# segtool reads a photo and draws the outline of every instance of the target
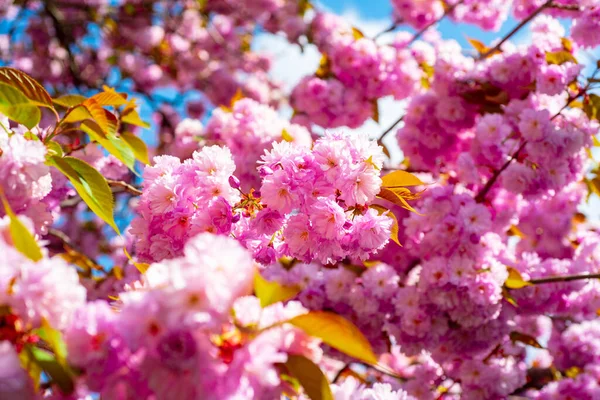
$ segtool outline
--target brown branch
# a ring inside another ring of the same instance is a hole
[[[501,39],[501,41],[492,48],[491,48],[480,56],[480,59],[484,59],[499,50],[502,45],[513,36],[522,28],[547,8],[550,7],[553,0],[547,0],[545,3],[538,7],[535,11],[522,21],[506,35]]]
[[[383,139],[403,120],[404,116],[403,114],[402,116],[398,118],[395,122],[382,133],[380,137],[377,141],[377,144],[381,146],[382,144],[383,146]]]
[[[516,159],[527,143],[528,142],[524,141],[513,155],[505,163],[500,169],[495,171],[491,178],[487,181],[486,185],[479,191],[475,198],[476,202],[480,203],[484,201],[486,196],[499,177],[502,172],[508,168],[512,161]]]
[[[600,279],[600,273],[596,274],[591,274],[575,275],[557,276],[545,278],[533,279],[527,281],[532,284],[540,284],[549,283],[566,282],[579,280],[592,279]]]
[[[114,180],[106,179],[107,182],[110,187],[115,188],[120,188],[124,189],[118,192],[114,191],[112,192],[115,193],[126,192],[133,195],[134,196],[138,196],[142,195],[142,191],[136,187],[129,184],[123,181],[118,181]]]
[[[72,36],[65,28],[65,25],[60,11],[56,6],[52,0],[46,0],[44,3],[44,9],[46,13],[50,18],[52,20],[57,39],[67,53],[68,61],[68,66],[75,84],[77,86],[85,84],[80,75],[79,67],[71,50],[70,45],[73,41]]]
[[[447,16],[453,12],[458,5],[462,4],[464,0],[461,0],[456,3],[448,7],[442,16],[435,20],[431,22],[424,27],[411,38],[407,45],[409,45],[413,43],[418,39],[428,30],[435,25],[441,21]]]
[[[351,363],[346,363],[337,373],[331,382],[333,384],[337,383],[338,379],[339,380],[343,373],[349,370],[351,366]]]

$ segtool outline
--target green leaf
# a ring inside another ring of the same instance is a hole
[[[390,239],[396,243],[400,246],[402,246],[400,242],[398,237],[399,233],[399,226],[398,221],[396,217],[393,212],[388,209],[384,207],[379,205],[374,204],[370,206],[370,207],[376,210],[381,215],[387,211],[388,213],[385,215],[392,219],[392,223],[390,235]]]
[[[504,285],[510,289],[519,289],[527,286],[531,286],[531,283],[524,280],[521,275],[519,271],[511,267],[507,267],[509,275]]]
[[[41,119],[41,113],[38,106],[17,89],[5,83],[0,83],[0,112],[10,119],[31,129],[37,125],[38,125]]]
[[[259,272],[256,272],[254,282],[254,289],[255,295],[259,298],[261,306],[263,308],[275,303],[288,300],[296,296],[300,292],[301,288],[297,286],[285,286],[273,281],[267,281],[261,276]]]
[[[535,338],[529,335],[519,332],[514,331],[510,333],[510,338],[513,343],[518,342],[520,342],[533,347],[536,348],[541,349],[543,348]]]
[[[341,316],[327,311],[313,311],[306,314],[295,317],[287,322],[300,328],[309,335],[315,337],[320,338],[323,342],[336,349],[350,356],[370,364],[377,364],[377,358],[373,351],[369,342],[355,325]]]
[[[426,185],[419,178],[412,174],[408,172],[400,170],[396,170],[382,177],[382,187],[388,187],[386,188],[394,187],[398,187],[417,186]]]
[[[83,200],[95,214],[113,228],[116,232],[120,234],[119,230],[115,223],[113,212],[114,202],[112,192],[105,179],[98,171],[88,164],[81,160],[71,157],[66,157],[62,158],[54,156],[50,158],[51,164],[61,171],[70,181]]]
[[[39,365],[44,372],[51,378],[52,382],[56,384],[65,395],[71,394],[74,390],[74,384],[72,372],[71,372],[66,365],[60,363],[52,353],[35,347],[30,347],[29,350],[35,363]]]
[[[0,197],[4,207],[4,209],[10,220],[9,227],[9,231],[15,248],[24,255],[33,261],[37,262],[43,258],[42,252],[32,233],[27,228],[20,219],[16,216],[6,198],[4,192],[0,190]]]
[[[572,62],[577,64],[577,60],[571,53],[567,51],[561,50],[562,51],[550,52],[546,52],[546,62],[549,64],[554,64],[561,65],[567,62]]]
[[[43,320],[40,328],[36,329],[35,333],[48,344],[51,348],[58,361],[62,363],[62,364],[66,364],[67,350],[66,345],[62,337],[62,334],[57,330],[51,327],[47,321]]]
[[[87,98],[83,96],[75,94],[69,94],[71,95],[66,95],[53,99],[54,104],[67,108],[69,108],[82,104]]]
[[[81,128],[84,132],[86,132],[92,141],[96,141],[110,153],[118,159],[132,171],[135,172],[135,156],[133,151],[129,144],[120,137],[111,132],[104,133],[96,122],[90,120],[82,121]]]
[[[130,146],[134,154],[135,158],[145,164],[149,164],[149,160],[148,151],[147,147],[144,141],[132,133],[130,132],[126,131],[121,133],[120,137]]]
[[[42,370],[38,363],[36,363],[31,352],[28,348],[24,348],[19,354],[19,358],[21,366],[28,374],[32,379],[36,392],[39,388],[39,386]]]
[[[49,108],[54,110],[52,99],[46,90],[33,78],[23,72],[13,68],[3,67],[0,70],[0,82],[11,86],[19,91],[35,105]]]
[[[50,141],[46,143],[47,151],[48,149],[48,154],[52,156],[57,156],[62,157],[64,154],[63,150],[60,144],[54,141]]]
[[[319,367],[306,357],[297,355],[288,355],[288,361],[284,364],[292,376],[296,378],[303,388],[306,395],[312,400],[334,400],[330,387],[329,382]]]

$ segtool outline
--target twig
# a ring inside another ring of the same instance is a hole
[[[373,38],[373,40],[376,40],[381,36],[387,33],[394,31],[399,26],[399,22],[395,22],[390,26],[384,30],[376,34]]]
[[[437,19],[431,22],[424,27],[412,37],[408,44],[410,44],[414,42],[418,39],[429,29],[433,26],[440,22],[442,20],[448,15],[452,13],[458,5],[462,4],[464,0],[461,0],[447,8],[443,15]]]
[[[404,116],[403,114],[402,116],[397,119],[394,123],[383,132],[377,142],[378,145],[382,145],[383,140],[386,136],[388,134],[403,120]]]
[[[555,282],[566,282],[579,280],[592,279],[600,279],[600,273],[598,274],[592,274],[576,275],[558,276],[545,278],[533,279],[527,281],[532,284],[557,283]]]
[[[106,182],[107,180],[108,185],[114,188],[120,188],[124,189],[121,191],[131,194],[135,196],[139,196],[142,195],[142,191],[135,187],[123,181],[119,181],[107,179]]]
[[[331,382],[332,383],[337,383],[337,382],[344,372],[345,372],[350,369],[351,365],[351,363],[346,363],[343,367],[343,368],[339,370]]]
[[[502,45],[514,35],[522,28],[543,11],[547,8],[550,7],[553,0],[547,0],[545,3],[538,7],[535,11],[522,21],[506,35],[501,39],[501,41],[480,56],[480,59],[484,59],[499,50]]]
[[[513,155],[505,163],[500,169],[495,171],[493,175],[475,197],[476,202],[480,203],[484,201],[486,196],[499,177],[502,172],[508,168],[512,161],[516,159],[525,146],[527,142],[525,140]]]
[[[44,3],[44,8],[47,14],[50,18],[52,20],[56,36],[60,43],[67,53],[68,61],[68,66],[74,82],[77,87],[85,83],[80,76],[80,72],[79,67],[75,60],[73,53],[70,48],[70,43],[73,41],[69,32],[65,29],[65,25],[62,20],[62,16],[59,10],[51,0],[46,0]]]

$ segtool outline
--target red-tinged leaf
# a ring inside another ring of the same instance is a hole
[[[320,339],[325,343],[349,356],[353,357],[369,364],[377,364],[377,358],[373,351],[369,342],[355,325],[341,316],[334,313],[323,311],[313,311],[286,321],[300,328],[309,335]]]
[[[372,119],[377,123],[379,123],[380,116],[378,103],[377,100],[373,100],[372,103]]]
[[[93,99],[101,105],[104,106],[112,106],[117,107],[122,106],[128,104],[128,102],[125,97],[110,87],[104,86],[104,91],[94,95],[90,98]]]
[[[114,127],[114,119],[109,117],[109,112],[102,107],[102,105],[92,98],[86,100],[82,103],[68,110],[61,123],[73,123],[90,120],[96,123],[100,128],[103,133],[110,132]]]
[[[319,367],[306,357],[298,355],[288,355],[288,360],[284,365],[292,376],[297,379],[304,390],[305,394],[312,400],[334,400],[330,387],[329,382]]]
[[[382,177],[382,187],[390,188],[391,187],[398,187],[417,186],[426,185],[419,178],[412,174],[408,172],[400,170],[396,170]]]
[[[394,190],[382,187],[380,191],[377,196],[382,199],[386,200],[390,202],[417,214],[422,215],[415,209],[399,194]]]
[[[121,122],[133,125],[142,127],[148,129],[150,128],[150,124],[142,120],[139,114],[136,109],[135,99],[131,99],[127,105],[124,109],[121,115]]]
[[[0,82],[7,84],[18,90],[36,105],[46,107],[54,110],[52,99],[48,92],[34,79],[25,73],[16,69],[7,67],[2,67],[0,70]]]
[[[514,331],[510,333],[510,338],[513,343],[518,342],[520,342],[532,347],[536,348],[541,349],[543,348],[535,338],[529,335],[519,332]]]

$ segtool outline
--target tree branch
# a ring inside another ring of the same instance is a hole
[[[501,39],[501,41],[492,48],[491,48],[480,56],[480,59],[484,59],[499,50],[502,45],[513,36],[522,28],[547,8],[550,7],[553,0],[547,0],[545,3],[538,7],[535,11],[522,21],[506,35]]]
[[[136,187],[127,183],[123,181],[118,181],[114,180],[106,179],[107,182],[110,187],[115,188],[122,188],[121,192],[126,192],[133,195],[134,196],[138,196],[142,195],[142,191]],[[114,191],[113,193],[120,193],[115,191]]]
[[[536,284],[554,283],[561,282],[566,282],[579,280],[594,279],[600,279],[600,273],[596,274],[592,274],[574,275],[558,276],[545,278],[533,279],[529,280],[528,282],[535,285]]]
[[[383,132],[377,142],[378,145],[383,145],[383,139],[403,120],[404,116],[403,114],[402,116],[398,118],[395,122]]]
[[[60,43],[67,53],[68,61],[68,66],[72,76],[74,84],[78,86],[85,84],[80,75],[79,67],[71,50],[70,45],[73,41],[69,31],[67,32],[60,12],[52,0],[46,0],[44,3],[44,9],[52,21],[56,36]]]
[[[442,16],[435,20],[431,22],[424,27],[412,37],[408,44],[411,44],[417,40],[428,30],[433,26],[440,22],[441,21],[447,16],[453,12],[458,5],[462,4],[464,0],[461,0],[456,3],[448,7]]]
[[[524,141],[513,155],[505,163],[500,169],[495,171],[491,178],[487,181],[486,185],[479,191],[475,198],[476,202],[480,203],[484,201],[486,196],[493,186],[499,177],[502,172],[508,168],[512,161],[516,159],[527,143],[528,142]]]

